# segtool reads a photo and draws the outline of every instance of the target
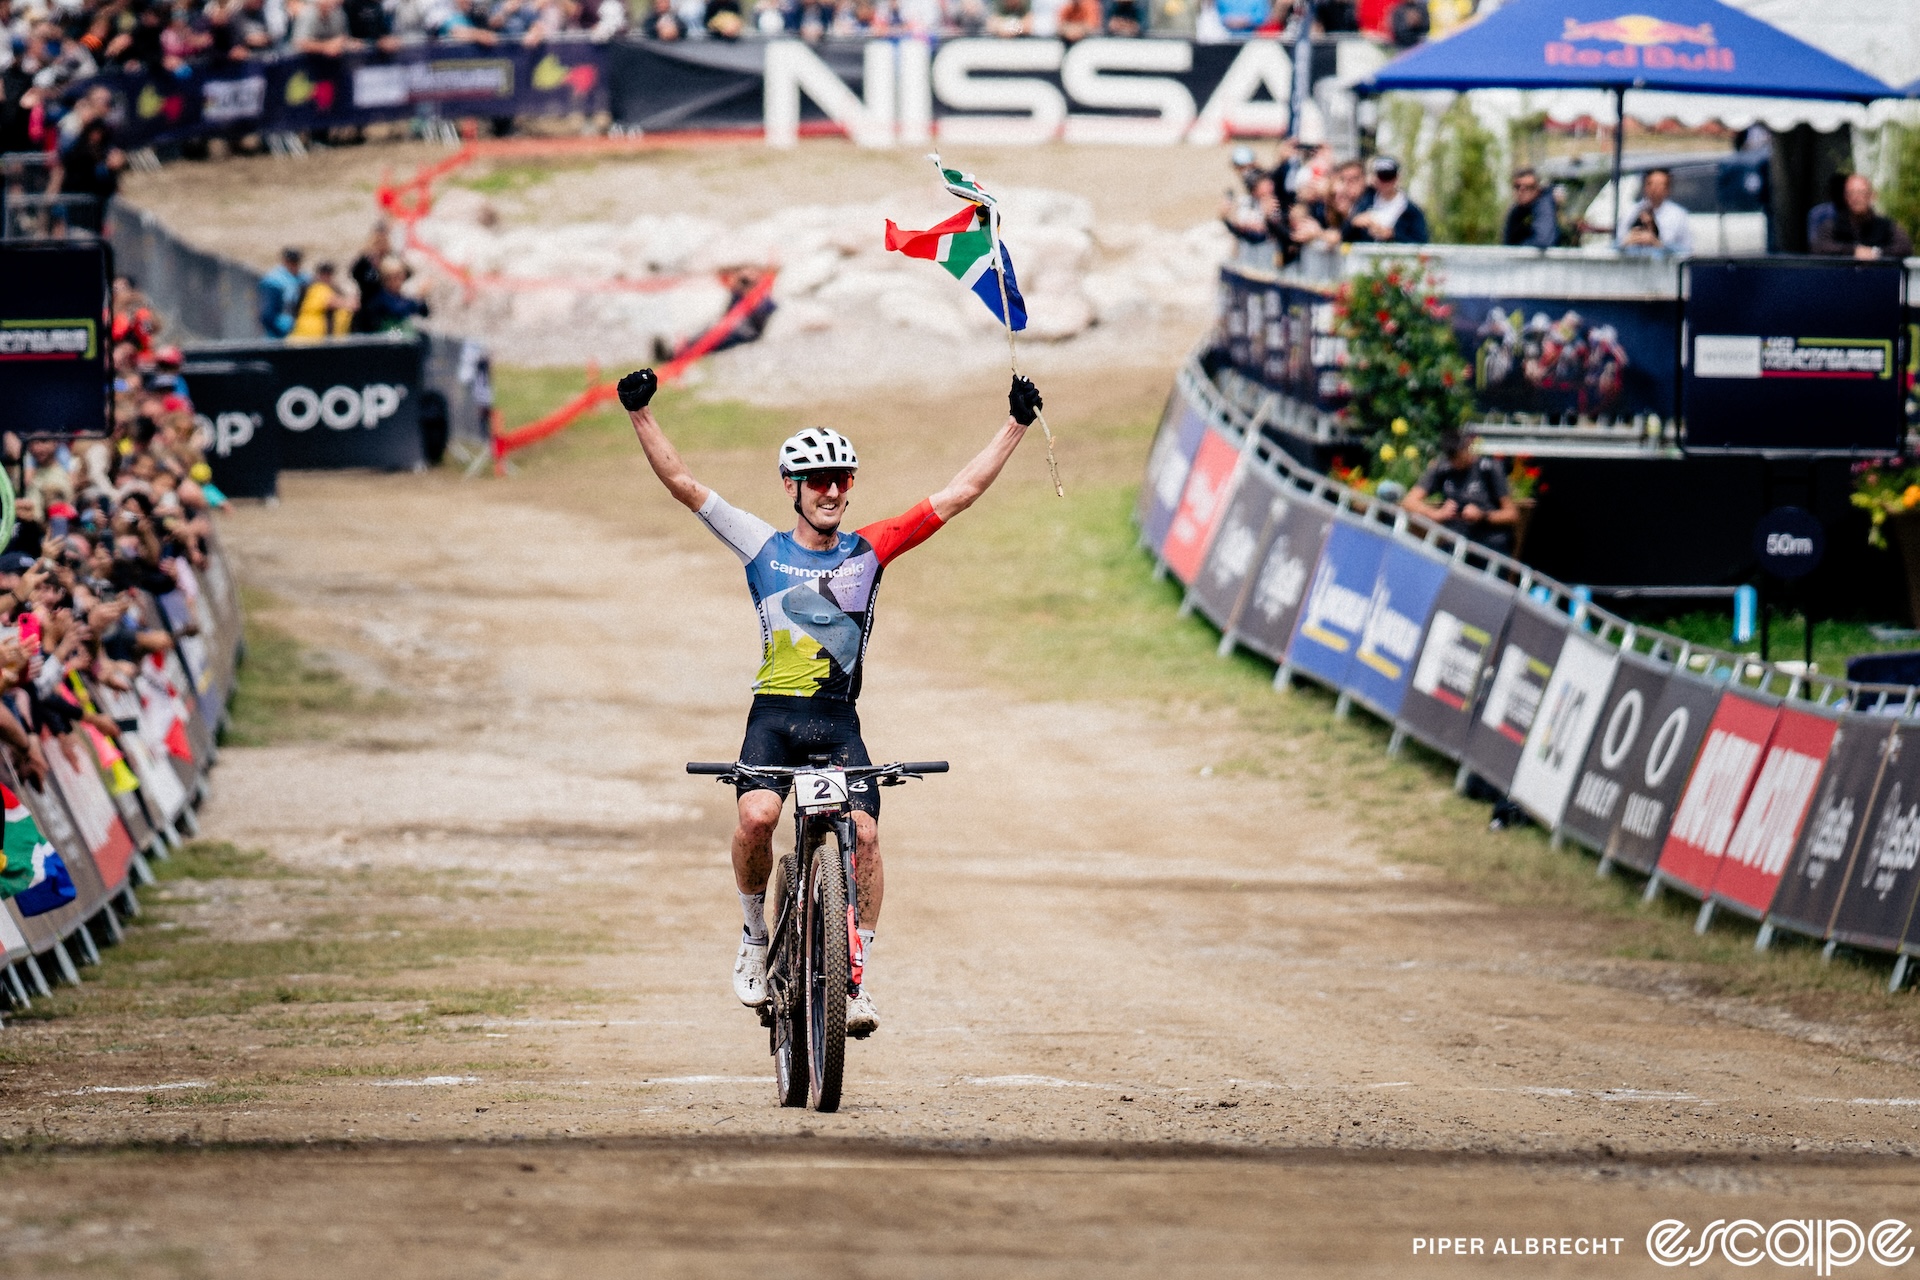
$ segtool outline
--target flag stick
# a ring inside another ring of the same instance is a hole
[[[996,206],[988,206],[988,220],[992,245],[994,271],[999,285],[1002,304],[1002,317],[1009,344],[1010,365],[1014,375],[1019,376],[1014,331],[1011,325],[1010,307],[1006,283],[1006,264],[999,238],[999,210]],[[1054,451],[1054,441],[1043,413],[1036,408],[1036,417],[1042,427],[1047,447],[1047,464],[1057,497],[1065,498]]]

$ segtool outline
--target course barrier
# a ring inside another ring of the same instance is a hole
[[[150,860],[162,859],[198,830],[196,808],[204,799],[242,648],[242,618],[235,584],[216,532],[209,534],[207,564],[197,573],[183,558],[174,562],[176,588],[159,597],[140,590],[128,593],[140,629],[164,630],[174,641],[169,651],[143,655],[130,688],[118,689],[78,673],[70,673],[64,693],[76,712],[97,713],[114,722],[115,734],[78,718],[65,733],[41,732],[39,746],[48,768],[43,786],[22,779],[8,756],[0,752],[0,800],[4,800],[8,862],[30,856],[36,871],[34,885],[6,900],[0,914],[0,968],[7,998],[17,1011],[52,993],[53,980],[79,985],[82,967],[100,962],[100,948],[121,940],[123,919],[139,913],[136,887],[154,881]]]
[[[1305,467],[1262,432],[1276,411],[1276,393],[1243,379],[1212,380],[1197,352],[1182,365],[1151,450],[1134,519],[1159,568],[1187,587],[1183,607],[1219,626],[1223,656],[1241,646],[1276,663],[1276,689],[1304,677],[1334,691],[1338,716],[1357,704],[1391,726],[1388,751],[1397,755],[1409,737],[1458,764],[1457,789],[1479,776],[1549,830],[1556,847],[1569,840],[1599,853],[1601,875],[1623,866],[1646,876],[1649,901],[1668,887],[1700,900],[1699,932],[1723,909],[1759,922],[1759,949],[1780,931],[1896,956],[1889,989],[1900,989],[1920,939],[1920,688],[1865,684],[1797,671],[1642,628],[1522,564]]]

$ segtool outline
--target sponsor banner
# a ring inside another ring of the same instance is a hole
[[[1691,773],[1698,752],[1721,699],[1721,687],[1676,671],[1668,678],[1648,720],[1648,728],[1631,748],[1621,781],[1624,789],[1618,814],[1604,851],[1610,859],[1649,874],[1659,862],[1672,816]]]
[[[1220,431],[1209,428],[1204,434],[1195,453],[1178,507],[1170,524],[1161,556],[1174,576],[1184,584],[1191,584],[1198,574],[1214,528],[1230,498],[1239,456],[1238,450]]]
[[[1670,826],[1656,867],[1662,877],[1704,899],[1710,893],[1780,712],[1774,702],[1729,689],[1721,695]]]
[[[1216,342],[1234,368],[1248,378],[1296,400],[1332,413],[1343,405],[1349,393],[1342,370],[1346,352],[1345,339],[1339,335],[1331,290],[1276,284],[1248,277],[1232,266],[1223,268]]]
[[[1569,631],[1546,686],[1510,790],[1512,798],[1551,830],[1560,826],[1601,712],[1611,689],[1619,659],[1618,650]]]
[[[1157,556],[1162,553],[1175,512],[1184,493],[1193,458],[1208,427],[1203,414],[1177,388],[1169,401],[1148,462],[1146,477],[1137,511],[1144,541]]]
[[[109,333],[105,330],[111,250],[104,242],[60,243],[7,241],[0,248],[0,376],[0,428],[21,435],[105,435],[110,427]]]
[[[219,424],[225,419],[234,435],[252,433],[239,447],[248,450],[262,430],[275,434],[279,467],[292,470],[360,468],[410,471],[426,464],[420,426],[422,342],[416,335],[393,334],[336,338],[306,345],[267,341],[206,343],[187,349],[188,364],[201,366],[225,363],[267,366],[266,379],[216,378],[189,381],[198,417],[213,425],[213,466],[218,467]],[[258,472],[268,467],[265,457],[245,465]]]
[[[1861,811],[1857,844],[1840,889],[1841,897],[1829,931],[1831,937],[1852,945],[1891,951],[1911,945],[1910,917],[1920,879],[1915,873],[1916,859],[1920,857],[1920,727],[1903,721],[1886,744],[1886,762],[1871,808]]]
[[[1242,469],[1234,494],[1212,538],[1206,558],[1189,587],[1194,606],[1226,632],[1232,631],[1256,580],[1255,572],[1264,558],[1274,532],[1286,516],[1290,501],[1264,471],[1250,467]]]
[[[1542,414],[1556,422],[1568,414],[1625,418],[1645,412],[1671,416],[1679,391],[1678,349],[1679,303],[1675,300],[1580,299],[1577,310],[1564,299],[1449,296],[1451,319],[1462,353],[1474,371],[1476,402],[1486,412]]]
[[[1340,688],[1369,616],[1374,586],[1389,541],[1381,535],[1343,519],[1334,520],[1307,591],[1285,657],[1292,669],[1316,678],[1329,687]]]
[[[1448,562],[1406,546],[1394,544],[1386,548],[1375,583],[1366,621],[1345,678],[1345,687],[1363,704],[1389,720],[1398,716],[1421,651],[1423,634],[1436,597],[1448,574]]]
[[[79,740],[79,732],[58,736],[42,733],[42,747],[49,766],[51,787],[65,803],[81,842],[89,853],[107,894],[117,893],[125,886],[129,867],[136,848],[101,777],[90,748]]]
[[[1812,810],[1799,836],[1767,916],[1770,923],[1814,937],[1827,938],[1865,833],[1898,835],[1903,804],[1920,804],[1920,793],[1902,774],[1920,770],[1920,739],[1920,729],[1892,726],[1883,718],[1855,714],[1843,717],[1835,734]],[[1884,919],[1877,921],[1887,950],[1896,945],[1905,922],[1903,903],[1901,919],[1887,927]],[[1882,792],[1892,809],[1881,812]],[[1903,756],[1908,760],[1907,771],[1898,766]],[[1884,894],[1875,906],[1884,906]]]
[[[1488,576],[1449,574],[1438,591],[1420,653],[1399,712],[1399,723],[1418,740],[1455,759],[1463,758],[1482,686],[1513,608],[1513,589]]]
[[[1631,654],[1618,654],[1611,690],[1599,712],[1592,737],[1560,823],[1562,831],[1594,850],[1605,852],[1623,808],[1622,801],[1635,783],[1650,741],[1658,730],[1652,716],[1668,680],[1668,668]]]
[[[196,438],[211,469],[214,482],[229,497],[268,498],[277,496],[281,433],[272,419],[277,392],[271,363],[260,360],[193,359],[181,367],[195,410]]]
[[[113,91],[116,135],[124,146],[155,146],[202,138],[260,132],[302,132],[406,119],[422,114],[499,117],[566,114],[595,110],[604,102],[605,58],[603,47],[583,41],[552,41],[532,47],[503,43],[492,47],[453,42],[404,46],[393,51],[369,50],[333,57],[294,53],[166,71],[159,75],[113,71],[67,89],[69,102],[98,83]]]
[[[1247,648],[1277,663],[1285,657],[1308,587],[1334,521],[1332,510],[1315,498],[1283,494],[1274,501],[1284,504],[1284,510],[1276,517],[1245,604],[1234,624],[1236,639]]]
[[[43,790],[16,780],[9,761],[0,761],[7,784],[14,789],[33,815],[43,837],[52,845],[65,865],[75,890],[74,900],[53,910],[29,916],[19,916],[17,927],[27,948],[35,953],[44,952],[97,911],[108,895],[91,855],[75,829],[65,807],[51,786]]]
[[[1517,602],[1510,618],[1497,657],[1485,681],[1485,692],[1468,737],[1465,762],[1484,780],[1503,792],[1510,790],[1568,631],[1568,619],[1562,614],[1542,610],[1524,602]]]
[[[1711,887],[1713,899],[1757,917],[1764,916],[1772,902],[1813,798],[1838,726],[1837,718],[1788,707],[1781,707],[1765,754]]]
[[[1894,452],[1903,444],[1906,424],[1904,379],[1897,367],[1903,332],[1905,271],[1899,263],[1855,260],[1695,259],[1686,264],[1688,365],[1682,385],[1688,449],[1805,449]]]

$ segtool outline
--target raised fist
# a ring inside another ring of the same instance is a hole
[[[1014,374],[1009,393],[1009,407],[1011,416],[1023,426],[1030,426],[1036,419],[1043,406],[1042,398],[1035,384],[1023,375]]]
[[[629,373],[617,383],[618,398],[625,409],[632,412],[646,407],[658,388],[658,377],[651,368]]]

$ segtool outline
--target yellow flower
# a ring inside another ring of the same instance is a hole
[[[1920,484],[1912,484],[1905,489],[1901,496],[1901,502],[1904,507],[1910,509],[1920,504]]]
[[[1383,461],[1392,462],[1396,457],[1396,450],[1391,443],[1382,445],[1379,451],[1379,455]]]
[[[1410,431],[1410,425],[1404,417],[1398,417],[1392,421],[1390,428],[1393,435],[1404,436]]]

